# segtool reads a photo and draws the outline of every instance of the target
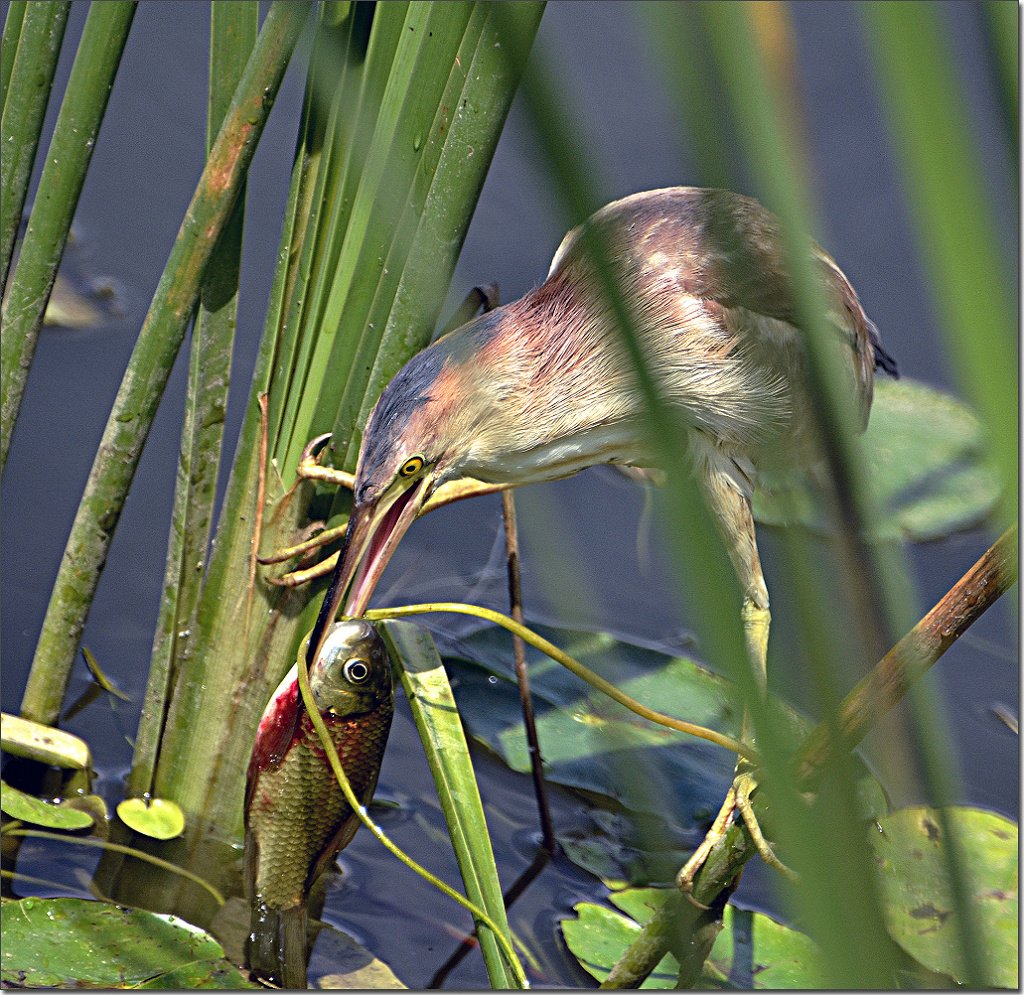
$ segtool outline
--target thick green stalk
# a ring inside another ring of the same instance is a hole
[[[236,319],[245,201],[244,185],[230,218],[208,263],[192,337],[186,406],[160,613],[156,629],[146,694],[128,785],[130,793],[140,795],[150,791],[168,694],[182,648],[193,632],[205,570],[222,445]],[[256,40],[259,26],[259,3],[214,1],[211,5],[210,71],[207,138],[207,155],[211,151]]]
[[[477,29],[452,39],[439,23],[425,32],[403,30],[395,48],[417,44],[446,66],[421,78],[406,74],[417,62],[410,51],[402,60],[366,58],[346,71],[345,81],[358,92],[339,95],[347,113],[359,114],[358,94],[378,91],[382,83],[363,80],[360,72],[392,73],[393,64],[402,64],[402,75],[383,85],[390,93],[386,120],[365,129],[371,144],[361,157],[330,156],[330,168],[361,168],[351,222],[334,236],[345,241],[337,256],[345,279],[380,310],[372,334],[389,333],[389,347],[408,356],[429,337],[522,67],[505,61],[501,37],[491,21],[491,3],[473,7],[469,21]],[[252,516],[242,503],[232,506],[233,522],[218,537],[201,609],[195,669],[177,687],[157,774],[157,792],[171,798],[212,833],[232,837],[240,831],[244,777],[256,722],[271,692],[291,661],[300,635],[311,627],[315,590],[282,591],[257,579],[256,591],[249,593],[248,558],[252,540]],[[317,391],[334,410],[349,376],[369,379],[369,368],[326,376],[321,346],[361,329],[364,315],[346,313],[344,327],[335,315],[314,323],[318,294],[334,295],[331,285],[314,285],[311,281],[294,352],[296,369],[276,367],[267,385],[272,401],[279,390],[302,392],[300,421],[286,414],[270,443],[278,464],[269,470],[264,550],[305,525],[312,488],[305,483],[286,501],[280,501],[281,477],[294,478],[294,456],[281,449],[282,438],[307,439],[326,426],[313,419]],[[404,121],[404,133],[395,132],[394,106],[403,106],[408,90],[428,83],[434,86],[432,103],[421,104],[422,119]],[[381,199],[399,202],[420,220],[412,230],[383,223],[392,212],[377,212]],[[396,176],[391,154],[420,163],[430,150],[427,164],[399,185],[384,184],[385,177]],[[390,28],[393,7],[381,4],[375,9],[366,52],[375,51],[378,17]],[[535,31],[541,8],[516,4],[517,15]],[[445,14],[465,20],[454,5],[437,5],[432,16]],[[343,177],[324,179],[324,192],[343,186]],[[256,468],[246,461],[244,470],[253,493]],[[332,254],[333,246],[321,245],[321,258]],[[321,224],[329,221],[326,205],[320,209]],[[382,284],[382,265],[390,272]]]
[[[120,513],[154,416],[197,299],[207,262],[230,216],[309,8],[307,4],[278,2],[271,7],[256,46],[183,221],[121,385],[75,519],[49,605],[22,705],[24,715],[50,724],[56,720],[66,689],[71,665]]]
[[[509,932],[504,899],[496,868],[485,815],[458,711],[446,673],[431,636],[417,626],[400,622],[387,622],[383,629],[394,659],[400,663],[401,678],[435,783],[464,883],[467,899],[487,912],[496,927],[507,937]],[[483,928],[478,924],[479,943],[492,989],[499,990],[525,987],[521,965],[508,961],[491,928]]]
[[[721,558],[709,555],[708,537],[714,532],[706,517],[692,514],[702,503],[699,498],[681,503],[672,509],[670,533],[686,540],[678,544],[681,562],[689,561],[701,579],[700,591],[688,584],[697,617],[706,616],[702,628],[708,630],[710,658],[729,668],[754,719],[758,746],[766,760],[764,778],[770,780],[778,809],[796,814],[802,809],[791,778],[786,776],[785,745],[759,700],[749,669],[740,665],[745,656],[726,624],[723,632],[722,605],[729,603],[729,597],[706,598],[712,581],[717,595],[731,587],[721,568]],[[570,204],[577,220],[594,204],[586,201],[587,182],[576,164],[580,142],[565,138],[568,127],[565,113],[554,111],[556,89],[543,81],[534,83],[530,75],[525,87],[526,105],[541,137],[539,144],[549,157],[565,204]],[[770,89],[753,44],[745,8],[740,5],[702,5],[701,12],[744,23],[731,24],[734,34],[723,30],[720,37],[740,39],[742,56],[726,64],[733,78],[749,72],[763,89]],[[794,234],[808,227],[794,223],[795,217],[787,216],[788,254],[804,325],[817,324],[812,316],[825,313],[814,278],[798,280],[809,268],[807,245]],[[659,448],[680,437],[663,411],[644,366],[644,358],[631,340],[628,314],[620,322],[638,380],[638,386],[650,403],[651,421]],[[844,847],[852,822],[842,834],[829,838],[816,826],[806,836],[807,843],[824,843],[819,852],[828,853],[828,845]],[[600,239],[594,238],[590,247],[607,298],[614,303],[614,280],[602,273]],[[736,111],[741,128],[751,132],[750,107],[737,98]],[[787,131],[780,115],[775,121],[778,131],[770,148],[777,149]],[[673,506],[692,487],[679,480],[674,482]],[[801,866],[814,859],[813,846],[800,846]],[[877,961],[880,975],[886,975],[884,956]],[[677,457],[667,465],[670,469],[681,462]],[[877,915],[871,921],[882,931]],[[798,252],[801,258],[795,264],[791,261]],[[721,53],[724,43],[716,54],[725,63]],[[819,372],[818,380],[829,380]]]
[[[1010,522],[1018,516],[1018,386],[1015,364],[1006,360],[1019,354],[1015,323],[1019,301],[1014,295],[981,168],[972,138],[972,126],[957,81],[956,65],[939,10],[931,5],[906,7],[896,3],[870,3],[864,7],[891,124],[891,131],[906,174],[908,197],[915,215],[923,259],[928,268],[949,356],[966,393],[983,418],[1003,488],[1001,518]],[[963,913],[957,920],[968,985],[986,986],[986,964],[959,846],[946,812],[956,797],[956,775],[948,753],[948,736],[941,723],[942,709],[934,690],[925,684],[909,700],[921,753],[921,775],[949,845],[942,849],[956,910]],[[906,43],[894,44],[893,31]]]
[[[952,368],[986,426],[1003,485],[1002,515],[1005,522],[1016,518],[1018,478],[1018,300],[1011,279],[1014,264],[1003,254],[972,128],[940,8],[929,4],[871,3],[861,7],[876,53],[876,62],[894,142],[904,169],[908,199],[912,208]]]
[[[0,147],[3,151],[0,167],[0,287],[5,286],[39,140],[70,8],[69,0],[12,5],[5,23],[3,42],[3,114],[0,126]]]
[[[27,376],[47,305],[107,103],[135,11],[135,2],[112,1],[91,6],[39,182],[39,193],[31,213],[15,271],[7,289],[2,312],[3,337],[0,346],[0,468],[5,463]],[[13,240],[22,204],[10,219],[5,212],[15,207],[16,194],[10,197],[6,175],[2,193],[4,200],[3,250],[8,261],[8,236]],[[4,147],[7,142],[7,119],[16,113],[19,97],[16,91],[20,59],[16,58],[12,88],[4,121]],[[27,43],[25,24],[19,49]],[[26,20],[34,12],[35,4],[26,13]]]
[[[999,82],[1001,101],[1009,147],[1015,165],[1019,166],[1019,48],[1018,44],[1020,8],[1018,4],[1009,0],[983,0],[984,25],[995,72]]]
[[[4,23],[2,42],[0,46],[0,115],[5,106],[9,86],[27,5],[27,0],[11,0]]]

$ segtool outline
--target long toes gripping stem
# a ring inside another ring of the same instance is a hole
[[[324,449],[327,442],[331,437],[331,433],[326,433],[311,439],[302,452],[297,468],[297,476],[302,479],[317,480],[343,487],[351,490],[354,484],[354,475],[348,472],[324,466],[319,462],[319,458]]]
[[[779,859],[770,843],[766,840],[752,806],[751,796],[758,785],[752,774],[744,772],[736,776],[732,790],[735,796],[735,809],[740,815],[755,847],[764,862],[791,880],[797,880],[797,874]]]
[[[739,769],[714,822],[701,843],[678,873],[676,879],[676,886],[684,892],[689,901],[701,908],[707,908],[694,898],[692,893],[695,876],[708,858],[713,849],[723,840],[729,827],[738,815],[742,820],[756,850],[764,862],[791,880],[796,880],[797,874],[779,859],[772,846],[765,837],[751,803],[751,797],[758,786],[753,774]]]

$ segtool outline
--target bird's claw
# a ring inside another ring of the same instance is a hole
[[[320,463],[320,456],[326,448],[326,444],[331,438],[331,433],[325,433],[314,438],[306,445],[300,457],[296,472],[300,479],[320,481],[351,490],[354,484],[354,475],[348,472],[325,466]]]

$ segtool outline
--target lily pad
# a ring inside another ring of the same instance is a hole
[[[173,801],[158,798],[149,800],[138,798],[130,798],[119,803],[116,810],[119,817],[127,826],[139,833],[160,840],[172,839],[180,835],[185,827],[185,817],[180,807]]]
[[[917,807],[901,810],[879,820],[880,832],[873,833],[870,841],[881,870],[886,922],[891,935],[904,950],[930,970],[948,975],[961,984],[966,980],[960,942],[963,919],[949,886],[943,849],[947,845],[938,813],[934,809]],[[1018,988],[1018,826],[1001,816],[973,808],[951,807],[945,810],[962,854],[970,906],[979,943],[979,959],[988,973],[987,986]]]
[[[877,537],[927,541],[978,525],[994,508],[999,496],[998,478],[986,458],[983,428],[970,409],[953,397],[918,382],[878,380],[869,425],[861,441],[865,474],[879,514],[875,523]],[[765,480],[765,487],[755,498],[755,517],[762,523],[775,525],[800,524],[821,531],[829,530],[828,517],[811,481],[806,475],[787,475]]]
[[[762,914],[741,910],[729,905],[725,910],[722,929],[705,964],[698,987],[737,990],[764,989],[821,988],[823,976],[820,951],[807,936]],[[585,969],[599,980],[603,980],[627,947],[639,934],[641,927],[672,893],[669,889],[639,888],[613,892],[609,897],[626,915],[592,903],[580,903],[574,908],[579,918],[563,920],[561,924],[566,943]],[[678,961],[669,953],[662,960],[641,987],[646,988],[674,988],[678,972]]]
[[[0,979],[7,985],[37,988],[70,988],[87,987],[184,989],[205,988],[256,988],[243,974],[225,959],[221,946],[206,933],[175,917],[85,900],[27,898],[5,904],[2,920],[2,955],[0,959]]]
[[[89,812],[55,802],[46,801],[30,795],[0,781],[0,810],[12,818],[35,825],[64,830],[73,830],[82,829],[93,825],[94,818]]]
[[[724,749],[641,719],[528,646],[527,658],[546,776],[552,781],[602,799],[604,808],[590,811],[599,831],[564,840],[569,858],[602,877],[623,879],[635,884],[668,882],[705,833],[732,779],[735,757]],[[635,698],[662,711],[734,736],[739,734],[740,713],[731,684],[691,660],[627,642],[606,633],[590,633],[534,625],[533,629]],[[514,770],[529,771],[529,757],[523,728],[510,639],[505,631],[488,626],[461,640],[445,658],[461,714],[471,734],[492,749]],[[864,768],[861,780],[865,818],[886,811],[885,793]],[[789,707],[778,704],[779,714],[796,744],[810,726]]]

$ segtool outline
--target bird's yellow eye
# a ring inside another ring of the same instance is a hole
[[[401,467],[399,472],[402,477],[411,477],[419,473],[422,469],[424,465],[424,459],[420,456],[413,456],[406,461]]]

